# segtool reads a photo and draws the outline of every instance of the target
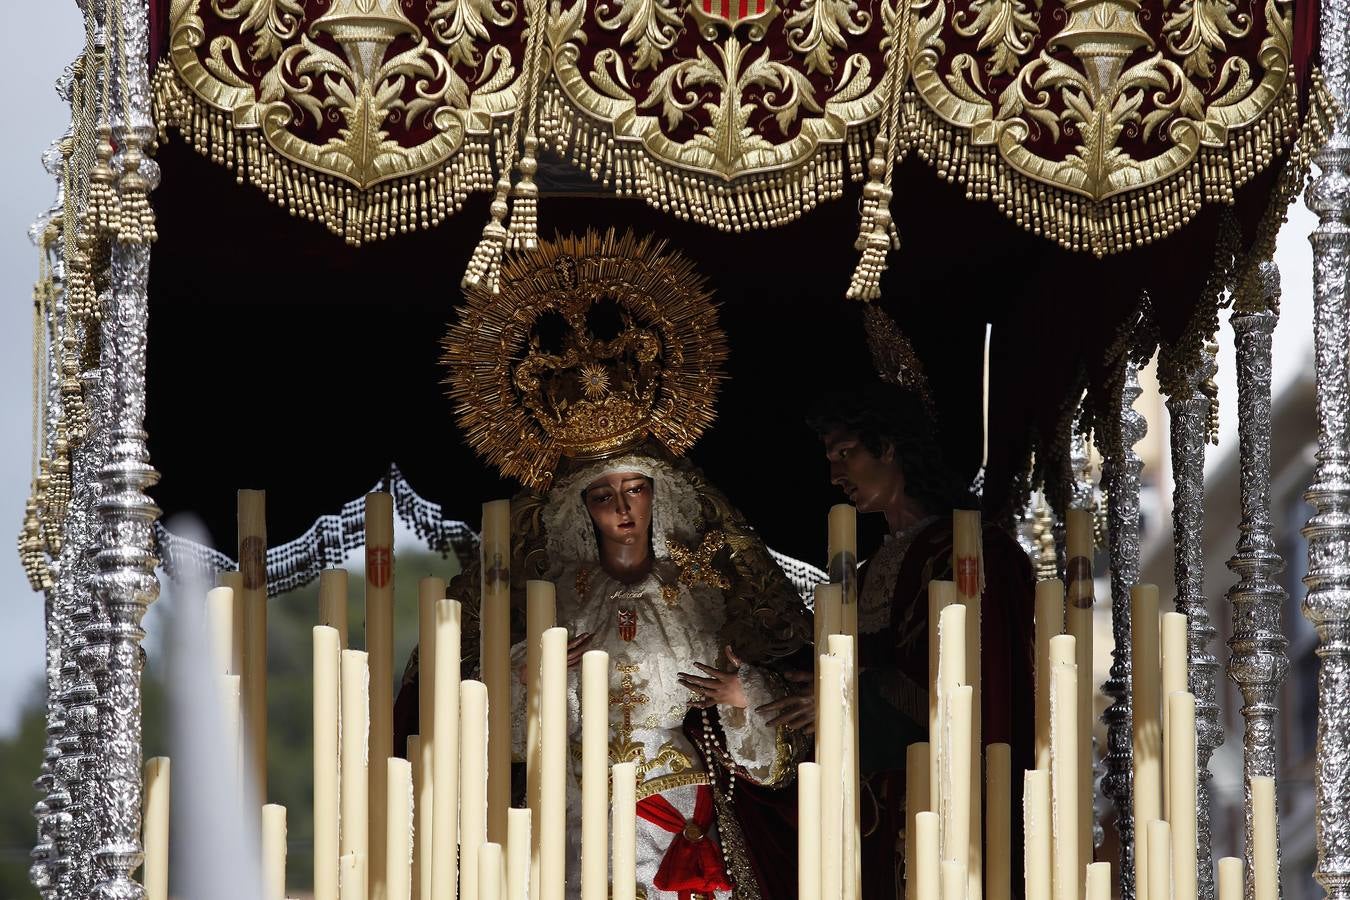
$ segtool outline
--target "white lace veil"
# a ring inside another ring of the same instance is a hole
[[[665,461],[643,454],[632,454],[600,461],[569,474],[555,483],[548,493],[543,513],[550,572],[555,573],[568,563],[599,560],[594,527],[581,494],[585,487],[602,476],[624,472],[638,472],[653,481],[652,537],[654,557],[658,559],[669,558],[667,536],[673,534],[680,542],[692,542],[697,536],[697,528],[701,518],[701,506],[696,490],[686,477]]]

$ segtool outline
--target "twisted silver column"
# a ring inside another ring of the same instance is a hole
[[[1207,349],[1201,356],[1201,364],[1185,378],[1184,387],[1166,401],[1171,417],[1171,454],[1174,482],[1173,504],[1174,576],[1178,591],[1174,608],[1188,616],[1189,685],[1196,702],[1197,758],[1198,771],[1197,850],[1198,885],[1200,900],[1214,900],[1214,888],[1209,820],[1210,757],[1222,738],[1217,713],[1215,678],[1219,664],[1209,648],[1215,634],[1203,590],[1204,563],[1203,548],[1204,461],[1211,401],[1200,387],[1214,372],[1214,358]]]
[[[1107,774],[1103,781],[1103,792],[1114,802],[1116,828],[1121,844],[1119,868],[1121,900],[1133,900],[1136,893],[1134,881],[1135,824],[1133,820],[1131,662],[1130,594],[1140,575],[1139,489],[1142,460],[1132,449],[1146,434],[1147,422],[1132,406],[1141,393],[1135,362],[1126,360],[1121,381],[1118,434],[1103,458],[1103,478],[1108,490],[1108,532],[1112,604],[1113,662],[1102,691],[1114,701],[1102,716],[1108,731]]]
[[[1278,318],[1279,270],[1271,259],[1259,263],[1257,283],[1245,289],[1231,318],[1235,334],[1238,384],[1241,521],[1237,549],[1228,566],[1240,579],[1227,593],[1233,607],[1233,626],[1227,674],[1239,685],[1243,698],[1244,733],[1245,853],[1246,871],[1253,871],[1252,812],[1249,781],[1254,776],[1276,776],[1275,718],[1279,690],[1288,670],[1287,641],[1280,627],[1281,609],[1287,594],[1274,578],[1285,569],[1272,536],[1270,483],[1271,479],[1271,396],[1272,334]],[[1248,899],[1254,894],[1254,882],[1247,880]]]
[[[1318,861],[1315,876],[1331,900],[1350,899],[1350,765],[1350,626],[1350,449],[1347,445],[1347,407],[1350,402],[1350,381],[1347,370],[1347,269],[1350,265],[1350,126],[1345,115],[1350,108],[1350,0],[1324,0],[1320,5],[1321,59],[1325,83],[1341,108],[1330,138],[1316,159],[1320,172],[1306,191],[1307,204],[1320,220],[1313,234],[1318,440],[1317,465],[1313,482],[1305,496],[1315,510],[1304,529],[1309,555],[1304,613],[1319,635],[1318,719],[1315,781]]]

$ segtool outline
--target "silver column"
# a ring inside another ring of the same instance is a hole
[[[1203,546],[1204,460],[1212,401],[1202,387],[1215,370],[1212,352],[1207,347],[1179,387],[1166,401],[1171,418],[1171,454],[1174,482],[1173,504],[1174,577],[1178,592],[1174,608],[1188,616],[1188,642],[1190,691],[1195,695],[1196,709],[1198,785],[1197,846],[1198,885],[1201,900],[1214,900],[1209,819],[1209,759],[1223,736],[1218,722],[1215,681],[1218,663],[1209,647],[1216,632],[1211,623],[1203,588],[1204,565]]]
[[[1287,594],[1275,579],[1285,567],[1273,541],[1271,514],[1271,394],[1272,334],[1278,318],[1279,270],[1270,259],[1258,265],[1255,282],[1242,288],[1231,321],[1235,332],[1239,414],[1240,485],[1242,516],[1236,553],[1227,565],[1240,579],[1227,593],[1234,610],[1228,674],[1239,686],[1243,697],[1244,734],[1245,854],[1246,871],[1253,871],[1252,813],[1249,784],[1252,776],[1276,776],[1276,737],[1274,726],[1279,691],[1288,669],[1287,642],[1280,625],[1281,610]],[[1254,887],[1250,878],[1247,883],[1249,898]]]
[[[1331,900],[1350,899],[1350,781],[1344,776],[1350,763],[1350,612],[1350,450],[1347,446],[1347,406],[1350,400],[1347,366],[1347,268],[1350,264],[1350,129],[1345,115],[1350,103],[1350,0],[1324,0],[1320,5],[1321,60],[1327,87],[1341,108],[1330,139],[1315,159],[1321,172],[1306,191],[1307,204],[1320,220],[1313,234],[1318,443],[1316,472],[1306,497],[1315,510],[1304,529],[1309,555],[1304,614],[1317,629],[1321,662],[1318,681],[1319,702],[1315,780],[1318,860],[1315,875]]]
[[[1102,691],[1114,701],[1102,715],[1108,731],[1107,774],[1103,781],[1103,791],[1114,802],[1116,829],[1122,844],[1118,873],[1122,900],[1133,900],[1136,893],[1134,878],[1135,824],[1133,820],[1131,667],[1130,644],[1130,590],[1138,582],[1140,561],[1139,492],[1142,461],[1132,448],[1146,435],[1147,422],[1132,406],[1141,393],[1134,361],[1126,360],[1121,378],[1118,434],[1109,444],[1103,462],[1103,477],[1108,493],[1108,531],[1112,604],[1113,662]]]

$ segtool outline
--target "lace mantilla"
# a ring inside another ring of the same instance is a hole
[[[901,566],[915,536],[938,517],[929,516],[894,534],[887,536],[883,545],[867,564],[867,574],[859,599],[858,623],[860,632],[866,634],[878,633],[890,627],[894,594]]]

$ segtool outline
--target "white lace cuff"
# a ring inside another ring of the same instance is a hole
[[[766,725],[766,719],[754,711],[759,707],[787,695],[786,685],[774,673],[760,667],[745,665],[738,672],[747,701],[746,709],[719,707],[720,718],[730,756],[743,775],[760,784],[776,785],[790,772],[790,748],[780,733],[780,729]]]

